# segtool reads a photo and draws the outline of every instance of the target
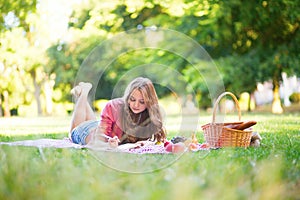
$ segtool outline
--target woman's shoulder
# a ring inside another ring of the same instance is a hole
[[[109,100],[106,104],[103,110],[102,111],[101,115],[103,116],[108,115],[114,117],[114,118],[117,117],[122,108],[124,104],[124,100],[120,98],[116,98],[116,99]]]
[[[116,99],[109,100],[107,103],[108,106],[118,108],[124,105],[124,100],[121,98],[114,98]]]

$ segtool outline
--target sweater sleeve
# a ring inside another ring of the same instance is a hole
[[[100,123],[99,124],[101,132],[111,137],[117,136],[120,140],[121,136],[122,138],[123,132],[119,126],[117,125],[121,122],[118,121],[119,117],[120,109],[120,105],[119,101],[113,100],[112,100],[107,103],[102,112],[101,115]]]

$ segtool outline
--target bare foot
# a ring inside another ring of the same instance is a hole
[[[80,96],[81,92],[81,87],[77,85],[78,86],[76,86],[70,91],[72,95],[76,98],[78,98]]]
[[[92,84],[87,82],[81,82],[80,81],[79,86],[81,89],[81,93],[83,93],[87,95],[91,89],[92,88]]]

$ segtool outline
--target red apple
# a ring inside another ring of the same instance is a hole
[[[173,151],[171,152],[176,153],[180,153],[184,152],[186,147],[184,143],[182,142],[178,142],[180,143],[173,144],[173,150],[172,148]]]
[[[165,150],[168,152],[172,152],[173,150],[173,145],[174,144],[170,143],[165,146]]]
[[[181,153],[184,152],[186,147],[185,147],[184,143],[180,142],[179,143],[173,144],[174,143],[169,143],[165,148],[167,152],[177,153]]]

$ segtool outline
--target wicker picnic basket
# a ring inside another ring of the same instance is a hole
[[[212,122],[204,125],[203,124],[202,129],[204,133],[204,137],[209,146],[213,148],[226,147],[248,147],[250,144],[251,137],[252,135],[252,131],[248,130],[240,130],[229,128],[235,125],[242,124],[241,117],[241,113],[238,101],[234,94],[230,92],[225,92],[220,95],[216,101],[213,109],[213,113]],[[216,123],[216,113],[218,105],[222,97],[226,96],[224,95],[230,95],[233,99],[236,105],[237,110],[238,112],[239,120],[238,122],[220,123]]]

